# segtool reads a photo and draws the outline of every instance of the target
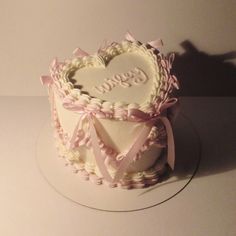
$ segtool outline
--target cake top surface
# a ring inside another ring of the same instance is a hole
[[[81,94],[85,94],[92,98],[97,98],[103,101],[108,101],[114,103],[120,102],[129,104],[132,103],[143,104],[147,102],[151,102],[151,95],[155,96],[158,94],[153,94],[152,88],[157,86],[160,81],[160,77],[158,73],[158,68],[156,65],[156,56],[143,45],[143,46],[127,41],[123,41],[121,44],[115,43],[110,45],[104,50],[92,55],[83,58],[79,57],[75,59],[64,68],[64,77],[68,82],[72,83],[73,88],[79,89]]]
[[[77,104],[79,106],[92,106],[97,109],[129,109],[134,108],[150,114],[156,113],[160,109],[163,104],[170,102],[172,92],[175,88],[178,89],[178,81],[170,72],[172,64],[174,58],[172,53],[169,57],[164,57],[152,43],[148,43],[144,44],[130,37],[120,43],[113,42],[100,48],[97,52],[91,55],[78,48],[75,52],[75,57],[60,63],[55,59],[50,66],[51,76],[54,89],[63,100],[63,103]]]

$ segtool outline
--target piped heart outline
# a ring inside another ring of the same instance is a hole
[[[119,43],[113,43],[104,48],[98,52],[92,55],[86,55],[82,57],[77,57],[70,61],[67,61],[60,73],[63,84],[61,84],[61,88],[68,94],[70,99],[70,94],[75,95],[77,92],[77,96],[72,96],[77,100],[86,101],[86,103],[93,103],[93,101],[99,102],[102,106],[104,102],[105,103],[109,103],[109,101],[93,97],[89,95],[84,93],[81,89],[75,88],[74,84],[70,80],[70,74],[83,68],[88,68],[92,67],[99,68],[106,68],[112,59],[124,53],[135,52],[144,57],[149,63],[152,76],[152,88],[150,92],[149,96],[146,101],[140,104],[135,104],[136,108],[139,108],[144,111],[149,112],[154,112],[154,104],[155,106],[164,83],[162,77],[162,71],[158,68],[160,68],[157,55],[154,52],[154,48],[147,48],[146,44],[142,44],[139,42],[131,42],[126,40]],[[110,107],[115,107],[119,106],[119,102],[110,102]],[[134,107],[134,104],[126,104],[122,103],[122,108],[127,109],[129,105]],[[79,103],[79,101],[76,102]]]

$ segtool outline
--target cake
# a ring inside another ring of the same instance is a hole
[[[120,42],[104,43],[95,54],[90,54],[79,48],[75,49],[73,58],[60,62],[55,58],[50,65],[50,75],[41,76],[42,83],[47,86],[48,90],[55,141],[59,156],[72,166],[75,172],[81,175],[84,179],[89,180],[96,184],[105,184],[111,187],[121,187],[126,189],[135,188],[141,188],[156,184],[161,176],[169,169],[174,169],[175,156],[174,149],[174,141],[169,112],[177,103],[177,98],[173,96],[174,90],[179,88],[178,82],[175,76],[170,73],[174,57],[173,53],[166,57],[159,51],[162,41],[156,40],[146,43],[142,43],[134,38],[130,33],[126,33],[125,41]]]

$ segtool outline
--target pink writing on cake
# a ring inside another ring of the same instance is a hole
[[[136,85],[143,84],[148,80],[148,77],[140,68],[136,67],[135,68],[127,72],[113,75],[111,78],[106,78],[104,79],[104,83],[99,86],[94,86],[93,89],[97,92],[101,94],[111,91],[114,88],[118,86],[120,86],[124,88],[131,87],[132,85]]]

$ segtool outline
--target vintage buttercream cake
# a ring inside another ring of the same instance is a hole
[[[134,188],[140,188],[156,184],[161,176],[168,168],[173,169],[175,160],[174,151],[174,142],[172,128],[168,113],[169,109],[176,105],[177,98],[173,97],[173,91],[179,88],[177,78],[170,73],[174,57],[172,53],[168,58],[159,52],[161,41],[157,40],[146,43],[138,42],[130,33],[126,33],[126,39],[119,43],[115,42],[103,45],[95,54],[89,54],[78,47],[74,52],[74,58],[60,62],[55,58],[50,66],[50,76],[41,76],[42,83],[48,86],[51,109],[51,113],[55,135],[56,146],[58,150],[58,155],[74,167],[74,172],[79,174],[86,179],[98,184],[106,184],[111,187]]]

